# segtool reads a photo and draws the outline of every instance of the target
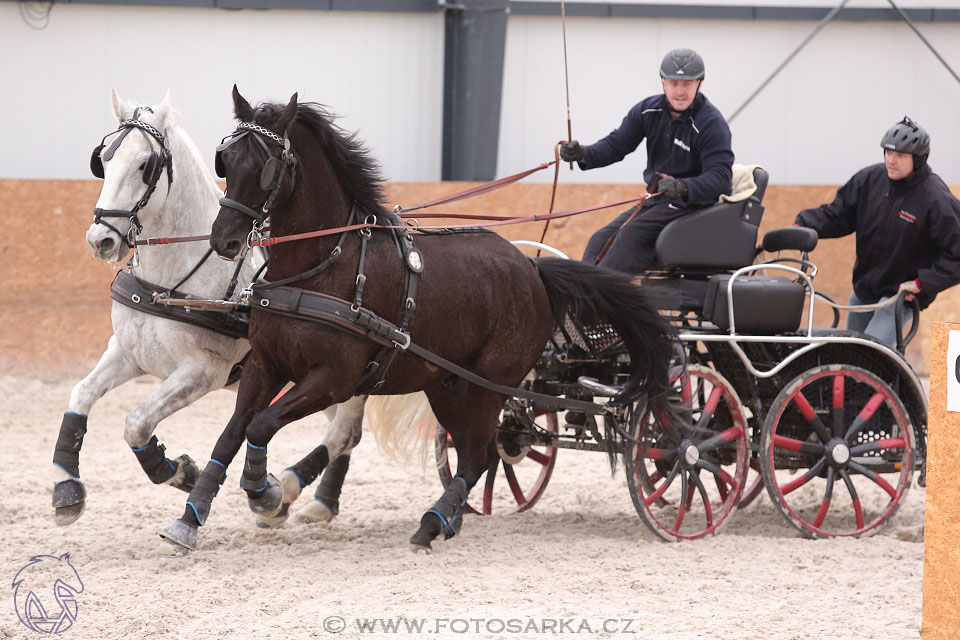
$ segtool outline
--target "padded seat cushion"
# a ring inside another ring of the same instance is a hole
[[[749,334],[778,334],[796,331],[801,323],[806,290],[803,285],[788,278],[761,275],[757,276],[739,276],[733,282],[733,294],[735,327],[736,333]],[[727,295],[730,273],[711,276],[704,305],[703,316],[722,330],[729,330],[730,324]]]

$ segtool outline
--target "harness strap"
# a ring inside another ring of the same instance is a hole
[[[212,311],[182,308],[156,304],[155,297],[168,295],[171,291],[139,279],[125,271],[119,271],[111,287],[110,294],[112,299],[129,307],[148,314],[169,319],[204,328],[232,338],[246,338],[248,334],[249,316],[233,312]]]
[[[423,269],[422,259],[414,247],[412,239],[406,230],[393,230],[393,236],[404,264],[405,281],[404,288],[405,294],[398,311],[398,327],[402,332],[407,333],[409,323],[416,308],[415,302],[420,274]],[[381,348],[372,361],[368,363],[367,367],[359,382],[355,395],[365,395],[378,390],[383,384],[386,373],[398,354],[399,349],[385,346]],[[416,258],[411,258],[412,253],[416,253]]]
[[[257,221],[260,221],[261,214],[244,204],[225,196],[219,199],[220,206],[230,208],[241,212]]]
[[[349,229],[342,232],[338,240],[337,244],[326,259],[316,266],[304,272],[276,281],[265,283],[258,286],[262,289],[267,290],[288,284],[317,275],[333,264],[342,255],[342,246],[349,232]],[[356,213],[355,208],[351,208],[351,217],[348,221],[348,227],[354,218]],[[260,272],[258,271],[254,278],[254,282],[258,279]]]
[[[541,408],[554,411],[563,410],[576,410],[591,414],[603,413],[603,407],[594,403],[548,395],[494,383],[421,347],[410,340],[409,334],[365,308],[354,311],[350,302],[330,295],[308,291],[300,293],[298,311],[291,311],[292,289],[287,286],[264,292],[260,286],[254,286],[252,301],[264,311],[293,318],[324,324],[351,334],[365,337],[379,344],[405,350],[464,379],[473,384],[502,395],[532,400]]]
[[[209,248],[200,260],[183,279],[170,289],[171,296],[178,292],[177,290],[182,286],[195,274],[211,255],[214,249]],[[229,299],[232,295],[232,287],[226,294],[225,299]],[[239,263],[237,270],[242,266],[243,262],[242,259]]]

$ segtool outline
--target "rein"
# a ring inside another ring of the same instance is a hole
[[[251,242],[249,246],[271,246],[279,243],[319,237],[368,228],[375,229],[437,230],[455,228],[484,228],[550,220],[558,218],[567,217],[627,204],[645,201],[651,194],[644,193],[640,196],[576,209],[544,214],[536,214],[519,217],[471,214],[427,213],[418,214],[417,218],[437,218],[492,221],[487,224],[482,224],[463,226],[437,225],[424,226],[417,224],[407,227],[396,225],[380,225],[369,223],[361,223],[334,228],[284,236],[272,237],[268,236]],[[150,238],[136,241],[137,245],[148,246],[208,240],[210,235],[167,238]],[[401,217],[413,218],[415,216],[405,216]]]

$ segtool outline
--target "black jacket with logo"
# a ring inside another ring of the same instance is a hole
[[[580,169],[591,169],[606,166],[619,161],[637,148],[643,139],[647,140],[647,166],[643,173],[645,184],[651,185],[659,173],[682,179],[688,190],[688,203],[692,206],[704,206],[715,203],[722,194],[730,195],[732,174],[731,167],[734,161],[729,127],[719,110],[701,93],[697,95],[691,106],[684,115],[672,120],[668,104],[664,94],[649,97],[632,107],[619,127],[598,142],[585,147],[585,159],[580,164]]]
[[[816,230],[821,238],[836,238],[856,232],[856,260],[853,272],[853,289],[859,299],[868,304],[896,294],[901,283],[918,278],[922,290],[917,296],[922,308],[929,305],[938,293],[960,282],[960,202],[927,164],[907,180],[893,181],[888,178],[884,164],[880,163],[861,170],[839,189],[834,202],[802,211],[796,216],[796,224]]]

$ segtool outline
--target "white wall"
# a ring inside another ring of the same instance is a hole
[[[20,18],[16,3],[4,2],[0,4],[0,178],[90,178],[87,159],[102,136],[117,127],[110,108],[111,87],[130,100],[152,104],[159,103],[169,87],[183,126],[212,164],[215,146],[234,128],[230,91],[234,82],[251,102],[285,101],[297,90],[301,99],[324,103],[343,117],[338,123],[347,130],[357,130],[383,165],[385,177],[400,181],[435,180],[440,176],[442,119],[443,21],[441,13],[351,13],[316,11],[228,11],[211,9],[55,4],[48,28],[34,32]]]
[[[904,22],[834,22],[828,25],[731,124],[736,161],[767,166],[774,184],[842,184],[856,169],[882,160],[879,142],[885,130],[907,114],[922,124],[932,136],[931,166],[950,184],[960,184],[959,110],[960,86]],[[704,56],[708,73],[702,91],[729,117],[814,28],[814,22],[567,18],[567,32],[573,136],[585,143],[596,141],[618,125],[631,106],[646,96],[661,92],[658,65],[665,52],[675,47],[694,47]],[[508,23],[506,67],[498,174],[505,175],[552,158],[552,144],[566,137],[562,31],[557,18],[513,16]],[[619,164],[587,172],[562,170],[562,181],[605,183],[640,183],[646,157],[642,147]],[[918,27],[956,71],[960,74],[960,23],[922,23]],[[539,172],[538,180],[552,180],[552,172]]]
[[[304,99],[325,103],[342,116],[341,127],[359,131],[383,165],[386,178],[402,181],[434,181],[440,178],[442,122],[443,18],[441,13],[286,11],[228,11],[211,9],[55,4],[48,29],[33,32],[20,18],[16,2],[0,2],[0,178],[87,178],[89,150],[115,125],[108,106],[111,86],[129,99],[156,104],[169,87],[185,128],[212,162],[213,148],[233,127],[230,88],[235,81],[250,100],[287,100],[294,90]],[[774,183],[841,183],[860,167],[880,160],[879,141],[885,129],[908,113],[933,135],[931,165],[950,184],[960,184],[959,86],[906,25],[898,22],[832,22],[731,125],[737,161],[765,164]],[[574,137],[592,143],[615,127],[633,103],[659,90],[657,67],[664,52],[679,45],[698,49],[707,58],[706,94],[728,117],[814,27],[813,22],[567,18]],[[507,175],[552,158],[552,145],[566,135],[561,27],[559,18],[512,15],[508,24],[498,175]],[[617,165],[589,172],[562,170],[562,181],[614,183],[639,182],[645,156],[642,149]],[[960,23],[921,23],[918,27],[960,73]],[[947,0],[908,0],[903,7],[940,6]],[[884,6],[885,0],[852,0],[850,6]],[[544,170],[529,180],[549,181],[553,174]]]

